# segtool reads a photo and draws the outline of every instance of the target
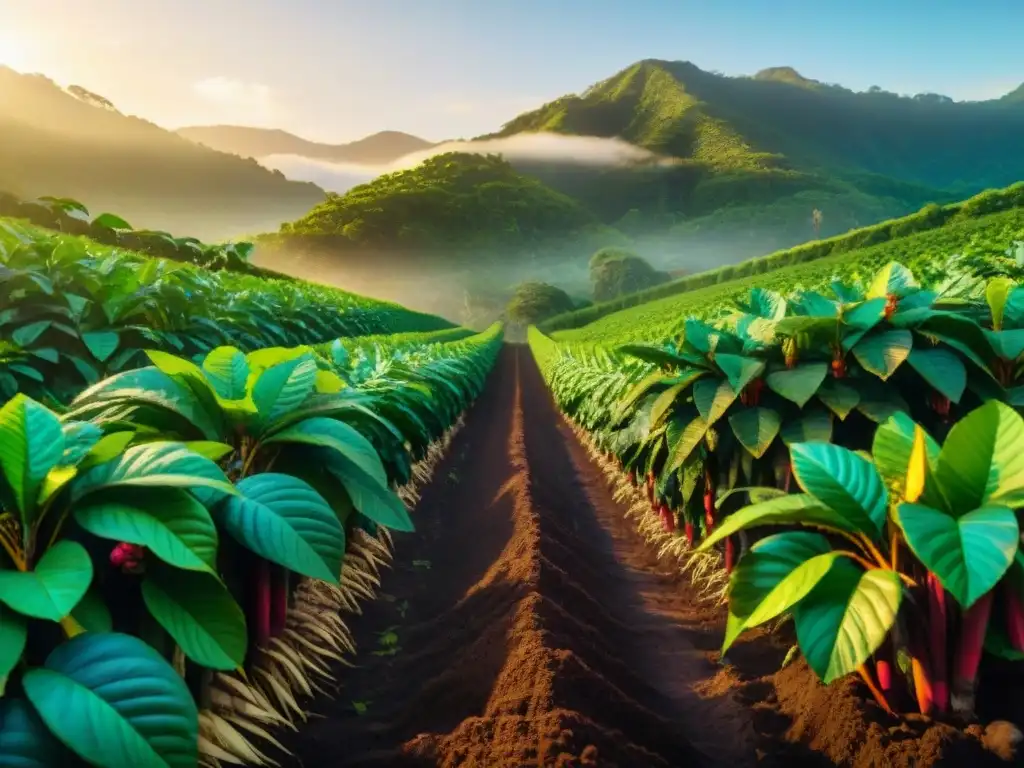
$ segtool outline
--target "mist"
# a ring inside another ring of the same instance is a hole
[[[619,139],[563,135],[545,132],[518,134],[510,137],[467,142],[459,141],[446,142],[426,150],[408,154],[388,164],[374,165],[351,163],[332,163],[295,155],[269,155],[258,160],[264,167],[279,171],[292,180],[313,182],[324,189],[340,194],[384,174],[415,167],[431,156],[452,152],[483,154],[500,154],[511,162],[524,161],[562,163],[606,167],[646,164],[668,164],[673,161]]]

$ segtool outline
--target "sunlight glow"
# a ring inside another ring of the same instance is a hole
[[[29,44],[15,34],[0,33],[0,65],[5,65],[18,71],[25,72],[30,68],[32,58]]]

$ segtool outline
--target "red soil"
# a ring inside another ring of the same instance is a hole
[[[507,347],[489,384],[414,513],[419,531],[398,541],[395,570],[384,575],[382,596],[351,622],[360,650],[357,669],[340,670],[343,686],[335,700],[314,703],[315,714],[290,744],[296,765],[315,766],[610,766],[656,768],[660,766],[831,765],[869,766],[1006,765],[995,754],[1010,748],[1012,731],[1000,727],[960,729],[923,718],[899,720],[885,716],[854,680],[824,689],[801,660],[779,670],[789,645],[782,636],[752,633],[730,651],[729,665],[718,664],[725,612],[698,599],[688,581],[659,562],[612,499],[605,479],[557,412],[527,349]],[[385,632],[398,638],[394,654],[379,641]]]

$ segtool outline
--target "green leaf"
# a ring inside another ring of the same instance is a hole
[[[53,735],[28,701],[22,698],[0,697],[0,768],[82,768],[86,766]]]
[[[63,454],[58,464],[64,466],[75,466],[90,452],[103,436],[102,430],[95,425],[87,422],[71,421],[62,423],[62,428],[64,436],[64,447]]]
[[[28,670],[23,681],[26,695],[51,732],[83,759],[106,768],[194,768],[197,762],[198,714],[194,701],[184,681],[156,651],[139,639],[124,634],[91,632],[79,635],[52,651],[44,667]]]
[[[847,518],[826,506],[808,494],[788,494],[747,506],[726,517],[701,544],[697,551],[707,551],[715,544],[741,530],[761,526],[796,524],[828,531],[839,531],[851,533],[859,532],[855,525]]]
[[[98,537],[118,542],[122,541],[149,548],[158,557],[166,563],[185,570],[215,572],[218,541],[217,529],[206,508],[186,491],[175,488],[159,489],[142,489],[131,495],[98,495],[88,498],[74,509],[75,519],[81,527]]]
[[[726,376],[733,390],[739,394],[748,383],[762,374],[766,365],[764,360],[738,355],[723,353],[718,353],[714,359],[716,364]]]
[[[133,228],[126,220],[112,213],[102,213],[92,220],[92,224],[115,230],[122,230],[131,231]]]
[[[672,429],[674,422],[670,422],[668,434],[668,447],[669,455],[667,460],[665,472],[671,472],[683,465],[708,432],[709,424],[702,418],[698,416],[685,424],[680,430]]]
[[[877,471],[888,488],[893,489],[901,498],[905,487],[905,481],[915,438],[916,425],[909,415],[899,412],[879,426],[875,433],[872,449],[873,460]],[[938,443],[925,431],[925,446],[928,464],[934,473],[940,451]]]
[[[921,562],[938,577],[942,584],[964,608],[968,608],[997,583],[1009,568],[1019,547],[1020,530],[1014,510],[1000,506],[988,506],[957,516],[921,505],[904,503],[898,507],[898,519],[910,547]]]
[[[806,363],[789,370],[782,370],[768,374],[765,380],[768,387],[780,395],[802,407],[817,393],[828,372],[829,366],[825,363]]]
[[[729,418],[729,422],[736,437],[743,446],[756,458],[761,458],[771,445],[779,431],[781,424],[781,419],[778,413],[770,408],[758,407],[742,409],[733,413]]]
[[[118,348],[120,340],[119,334],[114,331],[94,331],[82,333],[82,339],[89,351],[98,361],[103,362],[107,361]]]
[[[0,604],[0,697],[3,696],[7,680],[11,672],[18,664],[26,647],[28,623],[23,615]],[[0,753],[0,766],[4,765],[1,751]]]
[[[142,596],[149,612],[174,640],[189,659],[202,666],[213,669],[228,671],[239,667],[244,663],[248,640],[245,618],[242,611],[221,581],[213,575],[157,567],[148,570],[142,585]]]
[[[729,590],[729,621],[722,653],[725,653],[742,631],[760,625],[788,611],[808,594],[824,576],[840,553],[832,551],[828,540],[820,534],[807,532],[789,532],[770,536],[756,543],[737,565],[730,579]]]
[[[688,385],[681,383],[672,386],[660,393],[653,403],[650,416],[652,425],[656,425],[660,424],[666,414],[676,403],[677,398],[688,388]]]
[[[93,574],[92,562],[85,548],[76,542],[65,540],[58,542],[44,553],[31,571],[0,570],[0,601],[19,613],[29,617],[58,622],[69,614],[89,588]]]
[[[0,469],[10,488],[24,526],[30,526],[39,490],[49,471],[61,461],[64,451],[65,439],[60,421],[51,411],[28,397],[18,394],[0,409]]]
[[[944,443],[938,459],[938,481],[954,513],[960,513],[991,505],[1001,505],[1016,508],[1024,505],[1024,420],[1010,407],[997,401],[990,401],[971,412],[952,427]]]
[[[693,400],[704,422],[710,426],[720,419],[738,397],[737,391],[733,389],[729,382],[721,379],[704,378],[696,382],[693,386]]]
[[[966,387],[967,372],[962,360],[949,350],[941,348],[923,349],[915,348],[910,353],[907,361],[927,383],[954,403],[958,403]]]
[[[75,499],[80,499],[90,493],[119,486],[180,488],[189,490],[204,503],[210,503],[222,494],[235,494],[235,489],[216,463],[190,450],[182,443],[160,441],[131,447],[113,460],[100,465],[77,478],[73,485]]]
[[[94,632],[108,632],[112,631],[113,622],[112,617],[98,589],[93,585],[86,593],[71,612],[71,616],[85,631]]]
[[[919,286],[911,271],[905,266],[897,262],[890,262],[876,273],[871,282],[866,294],[867,298],[883,297],[891,294],[901,297],[911,292]]]
[[[858,405],[860,401],[860,395],[858,391],[849,385],[834,381],[824,381],[817,393],[819,399],[843,421]]]
[[[884,381],[888,379],[909,356],[913,345],[913,336],[910,330],[890,330],[865,337],[853,349],[853,354],[864,369],[876,375]]]
[[[321,417],[312,417],[275,433],[262,442],[267,443],[288,442],[312,445],[328,448],[349,459],[373,479],[386,486],[388,479],[380,458],[371,442],[352,426],[338,420]]]
[[[854,529],[873,537],[878,535],[886,521],[889,495],[872,463],[848,450],[829,443],[803,443],[791,445],[790,450],[794,476],[805,491],[847,519]]]
[[[189,441],[183,444],[191,451],[212,461],[217,462],[229,455],[235,450],[233,446],[224,443],[213,441]]]
[[[1004,310],[1011,291],[1016,287],[1013,281],[1005,277],[997,277],[988,281],[985,292],[986,300],[990,309],[993,329],[1002,329]]]
[[[252,388],[252,399],[264,423],[269,423],[300,406],[314,390],[318,370],[313,356],[305,355],[272,366],[264,370],[256,380]]]
[[[377,478],[369,474],[359,465],[344,455],[336,454],[331,457],[328,468],[343,484],[355,508],[365,516],[378,524],[394,530],[409,532],[413,531],[414,527],[404,503],[395,493]]]
[[[877,569],[866,572],[847,558],[837,558],[829,571],[796,607],[794,613],[798,643],[809,665],[826,685],[854,671],[878,649],[893,626],[902,599],[902,586],[898,573]]]
[[[247,393],[247,383],[250,371],[244,354],[235,347],[227,346],[222,346],[211,350],[202,363],[202,369],[211,385],[218,396],[226,400],[240,400],[245,398]]]
[[[52,325],[52,321],[46,320],[42,320],[22,325],[13,330],[10,337],[19,347],[26,348],[30,346],[42,336]]]
[[[226,532],[243,546],[265,559],[303,575],[338,584],[345,545],[344,531],[336,515],[324,499],[307,483],[293,476],[271,473],[249,476],[238,483],[239,495],[228,498],[217,507],[216,513]]]
[[[781,438],[786,445],[805,442],[830,442],[832,437],[832,415],[827,411],[819,408],[806,410],[801,418],[785,423],[781,429]]]

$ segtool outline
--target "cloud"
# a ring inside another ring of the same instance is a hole
[[[193,83],[193,91],[203,100],[215,106],[234,113],[243,112],[249,115],[268,115],[274,111],[274,103],[272,89],[267,85],[242,81],[222,76],[215,76]]]
[[[567,163],[601,166],[618,166],[639,163],[668,164],[672,161],[619,139],[561,135],[552,133],[524,133],[505,138],[466,142],[447,142],[432,148],[404,156],[386,165],[369,165],[353,163],[333,163],[292,155],[276,155],[260,158],[259,162],[267,167],[278,170],[291,179],[313,182],[329,191],[341,193],[383,174],[415,167],[431,156],[448,152],[463,152],[481,154],[500,154],[510,161],[530,161]]]

